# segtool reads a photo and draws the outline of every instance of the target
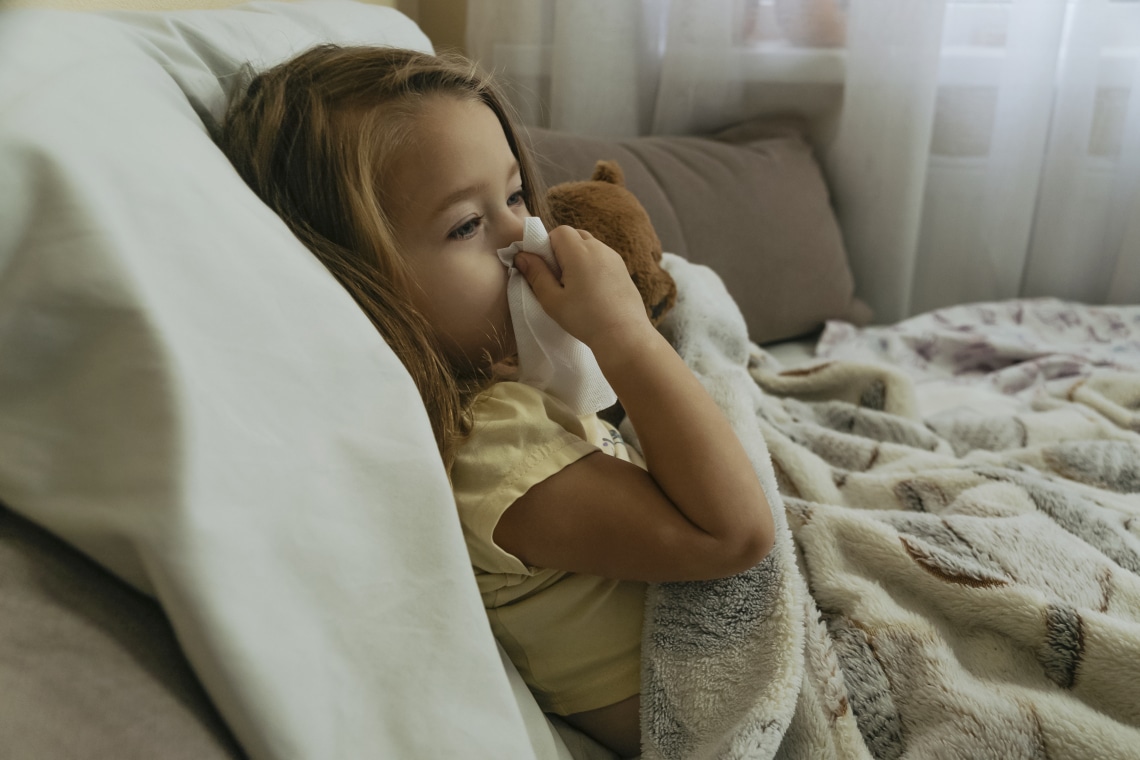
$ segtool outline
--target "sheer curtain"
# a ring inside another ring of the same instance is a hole
[[[1046,295],[1095,303],[1140,303],[1140,0],[495,0],[468,0],[468,53],[509,81],[519,110],[529,123],[597,136],[704,133],[755,116],[793,112],[804,116],[831,185],[861,297],[875,308],[877,321],[890,321],[951,303]]]

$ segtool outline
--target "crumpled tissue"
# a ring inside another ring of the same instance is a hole
[[[548,234],[541,220],[535,216],[525,219],[523,240],[497,251],[500,260],[509,270],[508,299],[518,353],[519,369],[518,380],[543,390],[566,404],[578,415],[588,415],[612,406],[618,399],[603,375],[591,350],[583,343],[568,333],[543,310],[523,274],[512,264],[519,250],[540,255],[560,280],[561,272],[550,244]]]

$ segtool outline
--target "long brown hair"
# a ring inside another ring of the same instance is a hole
[[[546,217],[539,177],[511,110],[491,79],[463,57],[391,48],[320,45],[257,75],[233,98],[217,141],[243,178],[350,293],[409,371],[425,403],[445,466],[450,470],[455,450],[470,431],[469,402],[489,383],[489,375],[451,364],[425,317],[412,305],[411,275],[384,205],[380,184],[393,158],[407,146],[425,96],[441,94],[484,103],[496,114],[520,167],[526,204],[531,214]]]

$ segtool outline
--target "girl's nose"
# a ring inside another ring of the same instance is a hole
[[[514,213],[508,211],[503,214],[502,222],[499,226],[499,238],[497,248],[502,248],[510,246],[511,244],[522,240],[524,231],[524,220],[525,216]]]

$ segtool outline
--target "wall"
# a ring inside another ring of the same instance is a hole
[[[407,15],[416,20],[437,50],[451,49],[463,52],[465,45],[466,9],[466,0],[397,0],[395,6]]]

